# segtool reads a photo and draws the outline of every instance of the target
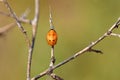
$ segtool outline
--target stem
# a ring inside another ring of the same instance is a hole
[[[31,78],[31,70],[32,58],[34,47],[36,36],[38,24],[39,14],[39,0],[35,0],[35,14],[34,18],[32,22],[32,42],[30,47],[29,48],[28,60],[27,67],[27,80],[30,80]]]
[[[55,61],[54,50],[54,46],[52,46],[51,49],[51,59],[49,67],[50,65],[50,68],[54,66]]]

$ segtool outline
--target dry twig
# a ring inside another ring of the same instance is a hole
[[[109,35],[119,37],[120,39],[120,34],[112,33]]]
[[[1,14],[5,16],[12,17],[11,15],[4,12],[0,11],[0,15]]]
[[[35,14],[34,18],[31,23],[32,23],[32,42],[30,47],[29,48],[28,60],[27,65],[27,80],[30,80],[31,76],[30,73],[31,75],[31,67],[32,59],[32,55],[34,47],[36,36],[38,24],[39,14],[39,0],[35,0]]]
[[[48,66],[53,67],[55,62],[54,50],[54,46],[51,46],[51,58],[50,65]],[[50,29],[54,29],[52,17],[51,7],[49,6],[50,11],[48,12],[50,12],[49,15],[50,13],[49,17]]]
[[[4,35],[5,33],[9,31],[9,30],[15,26],[16,26],[16,25],[15,21],[14,23],[11,23],[5,26],[0,28],[0,36]]]

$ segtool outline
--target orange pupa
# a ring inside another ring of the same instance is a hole
[[[47,35],[46,39],[47,37],[47,41],[50,46],[54,46],[57,42],[58,37],[56,31],[53,29],[52,29],[48,31]]]

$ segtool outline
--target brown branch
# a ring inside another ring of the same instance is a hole
[[[102,54],[104,53],[100,50],[98,50],[90,48],[89,51],[89,52],[93,52]]]
[[[54,66],[55,61],[54,50],[54,46],[52,46],[51,49],[51,58],[49,68],[50,66],[50,68]]]
[[[89,51],[89,49],[90,49],[100,42],[107,37],[111,35],[112,32],[116,27],[117,29],[120,24],[120,18],[116,21],[118,22],[114,22],[116,23],[109,29],[107,29],[109,30],[105,33],[99,38],[95,41],[93,42],[89,45],[80,51],[76,53],[72,56],[68,58],[54,66],[53,66],[51,70],[47,69],[43,72],[32,78],[31,80],[36,80],[47,74],[49,70],[50,71],[53,70],[71,61],[79,56],[84,53]],[[43,73],[44,73],[44,74],[43,75]]]
[[[16,25],[15,21],[14,23],[11,23],[5,26],[0,28],[0,36],[2,36],[3,35],[15,26],[16,26]]]
[[[26,23],[31,24],[31,20],[27,19],[28,14],[30,13],[30,9],[28,9],[30,8],[26,9],[24,13],[20,16],[19,21],[23,23]]]
[[[49,75],[55,80],[65,80],[55,74],[53,73]]]
[[[120,39],[120,34],[112,33],[109,35],[119,37]]]
[[[30,11],[29,7],[28,9],[26,9],[24,13],[19,17],[19,21],[23,23],[26,23],[31,24],[31,20],[27,19],[27,17]]]
[[[10,14],[0,11],[0,14],[8,17],[12,17]]]
[[[50,68],[54,66],[55,61],[54,50],[54,46],[55,45],[51,46],[51,59],[49,67],[50,67]],[[50,29],[54,29],[53,23],[52,16],[51,6],[49,4],[49,19]]]
[[[31,23],[32,25],[32,42],[30,47],[29,48],[28,60],[27,65],[27,80],[30,80],[31,78],[31,74],[30,76],[31,72],[31,69],[32,57],[34,47],[36,36],[38,24],[39,14],[39,0],[35,0],[35,14],[34,18]]]
[[[44,75],[48,74],[49,69],[46,69],[45,71],[32,78],[30,79],[32,80],[36,80],[42,77],[42,76],[46,76]]]

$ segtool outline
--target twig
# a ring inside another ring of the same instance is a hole
[[[51,49],[51,59],[49,67],[50,67],[50,68],[54,66],[55,61],[54,50],[54,46],[52,46]]]
[[[82,54],[89,51],[89,49],[90,49],[96,45],[97,44],[108,36],[110,36],[112,32],[116,27],[117,29],[120,24],[120,18],[116,21],[118,22],[114,22],[116,23],[109,29],[108,30],[108,31],[95,41],[93,42],[89,45],[80,51],[76,53],[72,56],[68,58],[54,66],[52,66],[54,67],[50,70],[53,70],[67,63],[76,58]],[[48,73],[48,71],[51,71],[48,69],[45,70],[45,71],[40,74],[39,74],[36,76],[32,78],[32,80],[36,80],[40,78]],[[45,74],[42,74],[43,73]]]
[[[62,78],[53,73],[50,75],[54,80],[64,80]]]
[[[31,80],[36,80],[42,77],[42,76],[46,76],[44,75],[48,74],[49,69],[46,69],[45,71],[32,78]]]
[[[48,66],[53,67],[55,62],[54,49],[54,45],[56,44],[52,45],[51,46],[51,58],[50,65]],[[50,29],[54,30],[52,29],[54,29],[53,23],[52,16],[51,6],[49,4],[49,17]]]
[[[39,13],[39,0],[35,0],[35,14],[34,18],[32,22],[32,43],[30,47],[29,48],[28,60],[27,65],[27,80],[30,80],[31,78],[31,74],[30,76],[31,72],[31,67],[32,59],[32,55],[34,47],[34,45],[36,37],[37,29],[38,25]]]
[[[50,29],[54,29],[53,23],[52,14],[51,6],[49,4],[49,17]]]
[[[4,12],[0,11],[0,14],[5,16],[12,17],[11,15]]]
[[[11,23],[5,26],[0,28],[0,35],[4,35],[4,33],[5,33],[15,26],[16,25],[15,21],[14,23]]]
[[[27,23],[31,24],[31,20],[27,19],[27,17],[30,11],[29,7],[28,9],[26,9],[24,13],[20,16],[19,21],[23,23]]]
[[[120,34],[112,33],[109,35],[119,37],[120,39]]]
[[[100,50],[92,49],[93,48],[89,49],[89,52],[93,52],[102,54],[104,53]]]

